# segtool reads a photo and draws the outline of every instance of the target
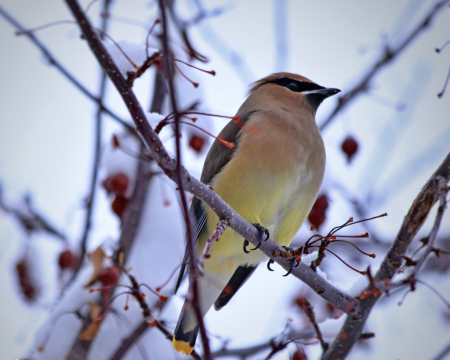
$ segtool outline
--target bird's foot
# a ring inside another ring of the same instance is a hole
[[[284,275],[283,276],[285,277],[289,275],[292,272],[293,268],[298,266],[300,262],[300,261],[297,260],[297,257],[293,257],[292,259],[288,259],[289,263],[290,261],[289,268],[288,272]],[[287,251],[292,251],[293,249],[287,246],[281,246]]]
[[[251,224],[256,227],[259,232],[258,234],[258,238],[259,242],[257,246],[255,248],[247,250],[247,246],[249,245],[249,241],[245,239],[244,242],[243,247],[243,251],[246,253],[250,253],[250,251],[253,251],[259,248],[261,244],[262,241],[265,241],[269,239],[270,235],[268,229],[265,228],[258,223]],[[265,234],[265,239],[264,237]]]

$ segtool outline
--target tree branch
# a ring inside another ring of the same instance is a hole
[[[345,108],[360,95],[368,90],[370,86],[370,82],[375,75],[402,53],[402,51],[410,45],[414,39],[430,26],[435,17],[444,6],[449,3],[449,0],[441,0],[434,4],[427,14],[424,19],[420,21],[406,37],[396,46],[385,45],[384,51],[374,64],[368,68],[366,74],[354,87],[338,98],[338,103],[326,120],[320,125],[320,130],[323,132],[339,112]]]
[[[450,180],[450,152],[443,162],[425,185],[414,201],[406,216],[400,229],[392,245],[381,264],[379,269],[375,276],[378,282],[383,284],[386,281],[390,281],[398,270],[402,262],[402,258],[413,239],[425,221],[431,209],[438,199],[441,191],[439,185],[443,183],[443,178],[447,184]],[[358,300],[359,304],[359,309],[348,315],[343,327],[328,351],[323,355],[322,360],[335,360],[344,359],[350,351],[356,341],[358,341],[364,325],[373,307],[379,298],[373,295]],[[370,285],[365,291],[369,292],[374,289]]]

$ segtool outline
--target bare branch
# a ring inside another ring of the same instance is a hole
[[[265,350],[273,346],[275,338],[271,339],[256,345],[245,347],[240,348],[230,349],[225,346],[221,349],[212,353],[213,358],[226,357],[235,356],[241,359],[245,359],[250,356]],[[311,339],[316,335],[315,331],[311,329],[312,330],[305,330],[298,332],[289,332],[286,336],[287,339],[297,340],[306,339]]]
[[[54,66],[77,88],[84,94],[93,101],[98,104],[101,109],[101,111],[106,113],[112,118],[127,128],[128,130],[133,131],[133,127],[126,121],[122,119],[106,106],[102,103],[101,99],[92,94],[87,88],[83,85],[64,67],[38,38],[34,34],[30,32],[25,32],[24,35],[26,35],[41,51],[50,64]],[[26,29],[22,25],[3,9],[0,4],[0,15],[6,20],[13,26],[20,31],[25,31]]]
[[[425,185],[414,201],[406,216],[400,229],[391,247],[385,257],[375,277],[381,283],[386,281],[390,281],[398,270],[402,262],[402,255],[404,255],[412,240],[425,221],[431,209],[438,199],[441,191],[440,186],[443,182],[448,183],[450,179],[450,152],[443,162]],[[339,359],[344,359],[350,351],[356,341],[358,341],[364,325],[372,309],[379,297],[372,295],[362,299],[358,299],[359,309],[348,315],[339,335],[338,335],[328,351],[323,356],[322,360]],[[369,294],[374,289],[371,285],[364,291]]]
[[[320,130],[323,132],[339,112],[345,108],[359,96],[370,88],[370,82],[375,75],[402,53],[402,52],[419,35],[430,26],[435,17],[444,6],[449,3],[449,0],[440,0],[434,4],[427,14],[400,43],[395,46],[392,46],[388,44],[385,45],[384,50],[379,59],[377,59],[373,65],[369,67],[365,75],[353,88],[346,92],[346,94],[339,97],[337,105],[328,117],[320,126]]]

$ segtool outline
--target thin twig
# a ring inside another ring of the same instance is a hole
[[[442,177],[437,177],[439,189],[439,204],[436,217],[435,222],[429,235],[427,243],[423,252],[420,258],[416,262],[413,274],[414,278],[418,274],[425,262],[429,255],[433,250],[436,239],[444,213],[446,206],[446,197],[449,190],[446,184],[449,181]]]
[[[219,241],[220,237],[222,234],[230,224],[230,223],[228,219],[222,219],[224,220],[219,220],[215,230],[214,229],[213,233],[207,241],[206,240],[205,246],[203,252],[201,256],[198,260],[199,266],[202,270],[203,268],[203,264],[206,259],[210,258],[210,254],[212,247],[212,246],[215,242]]]
[[[380,57],[369,67],[364,77],[352,88],[343,95],[338,98],[338,103],[326,120],[320,125],[320,130],[323,132],[340,111],[347,107],[351,103],[359,96],[370,88],[370,82],[375,76],[380,71],[402,53],[412,41],[426,29],[430,26],[435,17],[444,6],[449,3],[449,0],[441,0],[434,4],[427,14],[411,31],[400,43],[394,46],[387,44],[384,46],[384,50]]]
[[[7,205],[3,198],[2,187],[0,183],[0,209],[11,215],[18,220],[18,221],[25,230],[26,232],[30,233],[36,231],[43,231],[54,236],[63,241],[67,241],[66,236],[47,220],[44,215],[38,212],[32,205],[31,198],[28,196],[25,197],[25,204],[26,208],[14,207]]]
[[[241,359],[245,359],[250,356],[273,347],[274,342],[276,338],[272,338],[259,344],[246,347],[238,348],[228,348],[225,346],[221,349],[212,353],[214,359],[221,357],[228,357],[233,356],[237,357]],[[314,330],[305,330],[298,332],[290,332],[285,336],[289,339],[296,340],[309,339],[313,338],[316,334]]]
[[[450,344],[449,342],[443,350],[434,358],[431,360],[445,360],[447,355],[450,354]]]
[[[98,106],[96,115],[95,126],[94,157],[91,171],[90,188],[88,197],[87,206],[84,222],[83,232],[80,245],[80,260],[71,278],[68,282],[65,287],[70,286],[72,282],[77,276],[79,271],[82,267],[86,253],[88,239],[91,227],[96,193],[99,168],[102,133],[102,111],[106,88],[106,83],[107,77],[105,72],[101,70],[100,87],[98,101]],[[101,23],[101,29],[104,34],[107,30],[108,18],[104,16]],[[103,12],[107,13],[111,0],[104,0]]]
[[[102,111],[108,114],[112,118],[126,127],[129,131],[133,131],[132,126],[126,121],[122,119],[106,106],[102,103],[100,99],[94,95],[61,64],[56,58],[38,38],[32,33],[24,33],[41,51],[47,59],[51,65],[55,66],[71,83],[90,99],[92,100],[100,106]],[[25,31],[26,29],[16,20],[0,5],[0,15],[19,31]]]
[[[316,333],[316,336],[319,341],[324,352],[328,349],[329,345],[329,344],[324,341],[323,338],[322,334],[316,320],[314,311],[313,307],[310,302],[306,299],[304,299],[304,303],[305,307],[304,311],[310,322],[311,322]]]

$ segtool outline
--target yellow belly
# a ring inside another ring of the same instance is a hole
[[[258,223],[269,230],[271,238],[281,245],[289,245],[308,214],[315,200],[317,192],[311,189],[308,182],[304,183],[303,179],[292,174],[275,173],[260,173],[256,181],[251,181],[247,177],[246,181],[222,173],[213,184],[213,188],[234,210],[250,223]],[[233,273],[238,265],[256,265],[267,258],[262,252],[256,251],[246,254],[243,250],[243,244],[244,238],[229,227],[221,236],[219,241],[214,244],[211,251],[211,256],[205,263],[205,270],[213,273],[220,270]],[[200,253],[207,239],[213,232],[219,220],[218,216],[208,207],[203,205],[208,215],[208,221],[198,243]],[[233,168],[228,168],[229,173],[233,173]]]
[[[281,245],[289,245],[313,206],[322,181],[325,163],[325,153],[319,131],[315,136],[305,137],[302,131],[281,129],[275,122],[258,123],[258,116],[252,124],[259,129],[259,133],[255,135],[243,132],[239,140],[240,144],[233,157],[213,180],[211,184],[217,194],[249,223],[258,223],[269,230],[271,238]],[[213,273],[219,271],[234,272],[237,266],[249,264],[256,265],[267,258],[262,252],[256,251],[246,254],[243,250],[243,238],[229,227],[212,247],[211,256],[205,263],[205,270]],[[198,252],[202,252],[205,242],[215,229],[219,218],[211,209],[204,205],[208,218],[205,228],[200,237]],[[315,151],[306,150],[304,144],[315,140],[319,145]],[[293,136],[297,141],[292,141]]]

